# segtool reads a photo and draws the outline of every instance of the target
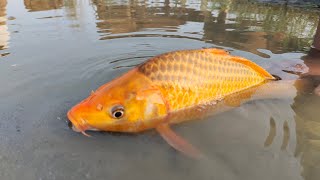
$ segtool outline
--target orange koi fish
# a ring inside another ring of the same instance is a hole
[[[121,76],[103,85],[94,92],[87,98],[72,108],[68,113],[68,117],[73,125],[73,129],[86,135],[85,130],[92,130],[135,133],[155,128],[168,143],[176,149],[190,156],[194,156],[198,157],[201,153],[190,144],[171,130],[170,125],[216,113],[235,107],[248,100],[263,97],[255,95],[260,94],[268,95],[269,89],[275,85],[263,86],[276,79],[261,67],[254,63],[246,59],[230,55],[226,51],[218,49],[202,49],[200,50],[189,50],[177,51],[164,54],[152,58]]]

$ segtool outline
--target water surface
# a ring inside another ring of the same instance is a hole
[[[320,99],[313,90],[319,83],[319,56],[313,57],[308,53],[314,40],[320,13],[316,8],[291,6],[232,0],[173,1],[165,0],[136,0],[124,1],[102,0],[0,0],[0,179],[69,179],[234,179],[253,180],[257,179],[308,180],[320,179],[320,130],[319,111]],[[263,100],[249,103],[230,111],[205,120],[174,126],[175,130],[206,154],[207,160],[197,161],[188,158],[172,149],[155,131],[134,135],[128,135],[105,133],[91,133],[94,137],[89,139],[69,129],[66,122],[66,112],[75,104],[87,96],[93,90],[153,56],[173,50],[203,48],[215,47],[227,49],[233,54],[248,58],[266,68],[272,73],[287,79],[303,78],[303,88],[299,88],[296,96],[283,99]],[[293,74],[288,72],[299,71],[303,72]],[[308,68],[310,73],[305,73]]]

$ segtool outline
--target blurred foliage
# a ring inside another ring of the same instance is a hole
[[[232,20],[236,22],[234,29],[239,30],[257,32],[266,32],[266,39],[271,39],[275,40],[278,39],[279,44],[282,48],[290,50],[299,50],[303,51],[311,45],[314,33],[315,34],[320,14],[320,11],[315,9],[313,10],[303,8],[288,6],[286,5],[257,3],[257,1],[237,0],[230,0],[226,1],[222,0],[212,0],[211,11],[218,10],[227,12],[226,20]],[[274,35],[278,38],[273,39]]]

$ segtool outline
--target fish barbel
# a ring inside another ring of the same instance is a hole
[[[218,49],[201,49],[199,50],[185,50],[166,53],[152,58],[121,76],[103,85],[94,92],[87,98],[72,108],[68,113],[68,117],[73,125],[73,129],[86,135],[85,130],[92,130],[122,132],[130,132],[134,133],[155,128],[168,143],[176,149],[190,156],[198,156],[199,152],[190,144],[171,130],[170,125],[193,119],[215,112],[215,113],[227,110],[228,108],[237,107],[242,103],[251,99],[258,92],[267,96],[269,87],[263,86],[265,84],[276,79],[264,69],[251,61],[244,58],[230,55],[226,51]]]

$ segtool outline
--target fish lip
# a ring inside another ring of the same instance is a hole
[[[90,137],[92,137],[85,132],[87,130],[94,129],[92,128],[88,125],[86,120],[82,118],[80,119],[81,121],[81,125],[78,121],[73,114],[73,110],[72,109],[67,113],[68,118],[71,122],[72,124],[72,130],[76,132],[79,132],[86,136]]]

